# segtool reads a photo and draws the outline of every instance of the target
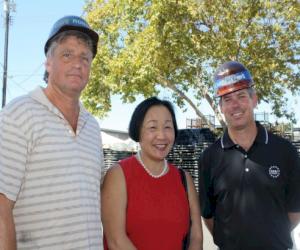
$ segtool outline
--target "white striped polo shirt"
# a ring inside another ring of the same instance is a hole
[[[84,250],[91,249],[102,249],[102,232],[100,210],[100,184],[101,172],[104,167],[100,129],[97,122],[81,105],[76,134],[74,132],[59,110],[48,100],[42,89],[38,87],[28,95],[15,99],[0,112],[0,192],[6,195],[10,200],[15,201],[15,206],[13,211],[17,236],[17,250],[53,249],[80,249]]]

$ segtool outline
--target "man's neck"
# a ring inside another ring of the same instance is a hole
[[[256,123],[254,122],[244,128],[240,129],[238,129],[228,128],[229,137],[230,137],[232,141],[240,146],[245,150],[248,151],[252,145],[255,139],[257,134],[257,130]]]
[[[65,95],[64,95],[60,92],[59,92],[54,89],[49,85],[44,89],[45,96],[46,95],[49,100],[56,108],[60,110],[60,111],[73,129],[75,133],[76,131],[80,108],[79,105],[79,100],[76,96],[76,98]]]

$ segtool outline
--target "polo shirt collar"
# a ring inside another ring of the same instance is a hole
[[[44,106],[48,108],[48,110],[52,112],[60,117],[64,119],[64,117],[63,115],[59,110],[47,97],[44,92],[42,87],[39,86],[29,93],[30,97],[38,102]],[[80,111],[79,116],[79,120],[78,122],[83,125],[85,123],[88,118],[89,114],[83,106],[81,102],[79,102]]]
[[[257,121],[256,122],[257,130],[258,132],[255,139],[254,143],[259,143],[268,144],[268,140],[269,140],[267,129],[263,126]],[[236,145],[231,139],[228,132],[228,131],[227,127],[226,129],[220,140],[221,146],[223,149],[228,148],[234,147]]]
[[[45,94],[42,88],[42,87],[39,86],[34,89],[34,90],[29,93],[30,97],[42,105],[46,107],[47,107],[48,110],[56,114],[57,115],[61,116],[61,112],[52,104]]]

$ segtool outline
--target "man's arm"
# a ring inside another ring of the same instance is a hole
[[[206,226],[207,226],[208,229],[212,236],[213,232],[214,220],[213,218],[207,219],[203,218],[204,221]]]
[[[291,223],[291,231],[299,224],[300,220],[300,212],[293,213],[289,212],[291,213],[288,213],[288,216]]]
[[[0,195],[0,250],[16,250],[16,240],[15,227],[13,218],[13,214],[12,209],[13,211],[14,202],[8,199],[5,195],[1,194]]]

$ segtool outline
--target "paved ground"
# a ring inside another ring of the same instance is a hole
[[[203,249],[206,250],[215,250],[218,248],[214,245],[212,237],[210,233],[207,229],[204,223],[204,222],[202,223],[203,229],[203,236],[204,240]]]

